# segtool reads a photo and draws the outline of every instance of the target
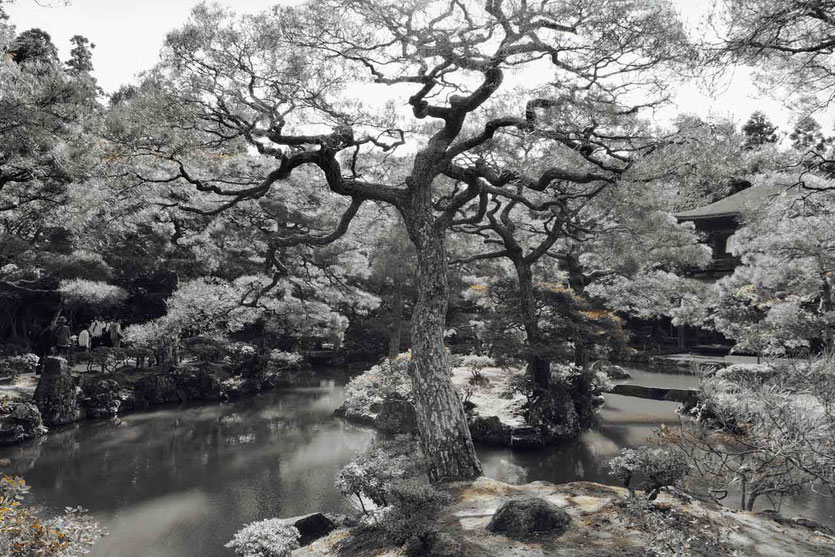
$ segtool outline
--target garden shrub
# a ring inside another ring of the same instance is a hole
[[[495,366],[496,364],[494,360],[488,356],[471,354],[463,357],[461,360],[460,365],[468,370],[471,375],[471,382],[476,383],[482,379],[481,371],[485,368]]]
[[[250,523],[236,533],[231,541],[227,543],[225,547],[234,549],[236,555],[243,557],[284,557],[288,555],[299,546],[300,531],[294,526],[289,524],[283,520],[274,518]]]
[[[200,362],[217,362],[226,356],[229,344],[228,340],[205,336],[198,336],[182,340],[183,351],[186,356],[193,358]]]
[[[102,346],[97,347],[90,351],[79,354],[81,360],[86,360],[88,369],[90,371],[97,367],[101,370],[101,373],[113,373],[123,366],[129,357],[127,348],[117,348]]]
[[[371,407],[376,404],[381,404],[386,396],[396,393],[407,399],[411,399],[411,383],[408,373],[409,358],[401,354],[395,361],[386,360],[355,377],[346,386],[346,399],[343,407],[347,415],[355,414],[364,415],[371,413]]]
[[[689,472],[689,466],[684,455],[677,451],[668,448],[643,446],[636,449],[624,449],[620,451],[619,455],[609,460],[610,474],[618,479],[634,494],[633,480],[637,477],[640,481],[638,488],[644,490],[648,500],[654,500],[662,488],[674,485],[683,479]]]
[[[434,522],[438,514],[452,499],[448,493],[433,486],[423,479],[415,478],[409,478],[392,481],[387,487],[387,493],[390,500],[391,509],[385,514],[379,524],[380,528],[385,531],[388,538],[391,542],[399,545],[414,537],[423,537],[434,531]]]
[[[29,353],[31,350],[28,342],[24,340],[17,341],[11,340],[11,341],[0,344],[0,357],[17,356]]]
[[[381,507],[389,505],[388,486],[393,481],[415,476],[419,474],[421,460],[415,439],[408,435],[398,435],[393,440],[387,441],[375,440],[369,448],[359,453],[337,473],[335,485],[349,499],[354,497],[364,513],[368,511],[364,499],[370,500],[374,505]]]
[[[297,370],[299,365],[302,361],[302,356],[295,352],[288,352],[277,349],[273,349],[269,353],[265,366],[265,378],[269,380],[279,381],[287,380],[290,373]]]
[[[0,376],[8,376],[15,377],[21,374],[34,372],[39,360],[38,355],[28,353],[5,357],[0,357]]]
[[[777,510],[785,497],[792,497],[806,489],[830,497],[835,495],[835,446],[831,441],[835,423],[835,353],[826,352],[809,360],[775,361],[764,364],[730,366],[703,380],[700,387],[699,404],[693,409],[700,423],[683,423],[681,427],[662,430],[662,440],[676,444],[693,464],[699,488],[706,488],[704,494],[718,501],[723,500],[732,493],[739,497],[739,508],[753,511],[756,502],[765,499]]]
[[[22,478],[5,475],[0,478],[0,554],[11,557],[42,556],[46,557],[69,556],[84,554],[105,534],[82,507],[72,508],[68,507],[63,514],[53,518],[45,518],[42,509],[25,505],[22,501],[29,491],[29,487]]]

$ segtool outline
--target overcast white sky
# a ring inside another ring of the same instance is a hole
[[[19,0],[6,8],[18,32],[37,26],[49,33],[64,59],[68,58],[70,37],[76,34],[84,35],[97,45],[92,54],[96,77],[105,91],[112,92],[122,84],[134,81],[136,74],[154,65],[166,33],[184,23],[197,0],[73,0],[67,6],[60,0]],[[786,132],[790,127],[791,113],[778,101],[763,97],[751,83],[745,70],[739,70],[723,90],[714,98],[709,97],[695,85],[679,89],[672,112],[689,112],[701,115],[730,116],[743,123],[754,110],[762,110]],[[229,6],[240,12],[256,12],[287,0],[220,0],[220,4]],[[694,20],[711,4],[710,0],[674,0],[689,19]],[[818,118],[827,129],[831,129],[832,115]]]

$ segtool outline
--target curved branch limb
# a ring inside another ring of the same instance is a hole
[[[274,236],[269,239],[270,247],[287,247],[299,245],[320,246],[327,245],[342,237],[347,231],[353,219],[356,215],[364,200],[359,198],[354,198],[346,210],[341,217],[339,222],[336,227],[331,233],[319,236],[310,234],[304,234],[285,237]]]

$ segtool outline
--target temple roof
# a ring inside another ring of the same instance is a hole
[[[747,208],[755,208],[763,204],[769,199],[780,195],[785,192],[787,185],[773,184],[769,185],[753,186],[708,205],[688,211],[682,212],[675,215],[678,220],[695,220],[733,216],[738,216]]]

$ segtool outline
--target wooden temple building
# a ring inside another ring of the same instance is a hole
[[[705,243],[713,249],[713,257],[708,267],[692,270],[688,273],[690,277],[709,282],[713,282],[732,273],[740,262],[739,257],[733,255],[732,237],[742,224],[742,217],[746,210],[757,209],[785,191],[785,186],[755,186],[745,183],[740,185],[745,188],[729,196],[708,205],[674,215],[679,222],[692,222],[698,232],[703,234]],[[706,354],[727,354],[733,343],[719,333],[689,326],[679,327],[673,326],[669,320],[665,320],[667,344],[682,352],[688,351]]]

